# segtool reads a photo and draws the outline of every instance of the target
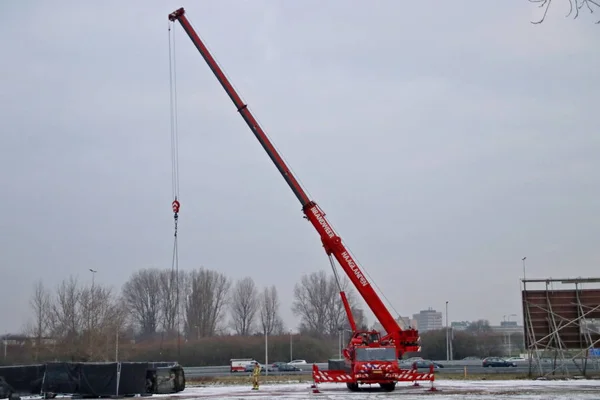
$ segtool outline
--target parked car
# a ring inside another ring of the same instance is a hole
[[[281,365],[286,365],[289,363],[285,362],[275,362],[272,364],[272,368],[279,369]]]
[[[254,368],[254,365],[257,364],[261,367],[260,368],[261,373],[264,373],[265,371],[265,366],[257,362],[246,364],[244,372],[253,372]],[[273,367],[270,366],[266,369],[270,372],[274,371]]]
[[[283,372],[290,372],[301,371],[301,369],[294,365],[293,365],[286,363],[284,364],[282,364],[278,367],[278,371]]]
[[[231,373],[240,372],[244,372],[245,370],[246,365],[254,363],[256,361],[250,358],[244,358],[240,359],[231,359],[230,362],[230,371]]]
[[[485,358],[482,362],[482,366],[485,367],[515,367],[518,365],[514,362],[508,361],[504,359],[497,357],[487,357],[489,358]]]
[[[414,365],[418,369],[425,369],[429,370],[430,365],[433,365],[434,370],[438,369],[443,368],[445,367],[441,364],[431,360],[415,359],[411,361],[410,358],[409,360],[405,360],[400,364],[403,368],[412,369]]]
[[[290,365],[306,365],[308,361],[299,359],[300,360],[293,360],[288,363]]]
[[[416,361],[421,361],[425,360],[421,357],[411,357],[404,360],[401,360],[401,363],[412,363]]]

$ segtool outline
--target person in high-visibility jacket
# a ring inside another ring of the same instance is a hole
[[[252,374],[252,379],[253,385],[252,390],[258,390],[259,388],[259,380],[261,369],[260,365],[257,363],[255,363],[254,366]]]

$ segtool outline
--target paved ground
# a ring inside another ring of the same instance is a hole
[[[437,392],[426,391],[429,385],[425,384],[419,388],[412,387],[408,384],[399,385],[396,391],[389,393],[383,393],[375,390],[356,393],[349,392],[344,385],[330,384],[323,384],[319,386],[321,394],[313,394],[308,384],[276,384],[261,386],[259,391],[252,391],[249,385],[241,386],[219,386],[191,387],[182,392],[175,395],[152,396],[178,399],[203,399],[207,398],[228,400],[249,398],[256,399],[272,399],[275,395],[277,399],[354,399],[375,400],[392,398],[405,400],[420,399],[425,397],[439,399],[495,399],[564,400],[600,399],[600,380],[542,381],[459,381],[441,380],[436,382]]]

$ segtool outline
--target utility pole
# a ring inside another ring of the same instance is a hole
[[[293,339],[292,330],[291,328],[289,332],[290,334],[290,362],[293,361]]]

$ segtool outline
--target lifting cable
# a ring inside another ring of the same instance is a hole
[[[180,296],[179,289],[179,266],[178,243],[178,222],[180,206],[179,195],[179,173],[178,150],[178,131],[177,108],[176,69],[175,44],[174,34],[172,34],[172,29],[173,23],[169,21],[168,29],[169,49],[169,74],[170,96],[170,122],[171,144],[172,180],[172,194],[173,198],[172,205],[172,209],[174,216],[174,235],[171,276],[171,284],[175,283],[175,301],[177,324],[177,335],[178,339],[177,343],[178,353],[180,357],[181,338],[180,307],[179,300]]]

